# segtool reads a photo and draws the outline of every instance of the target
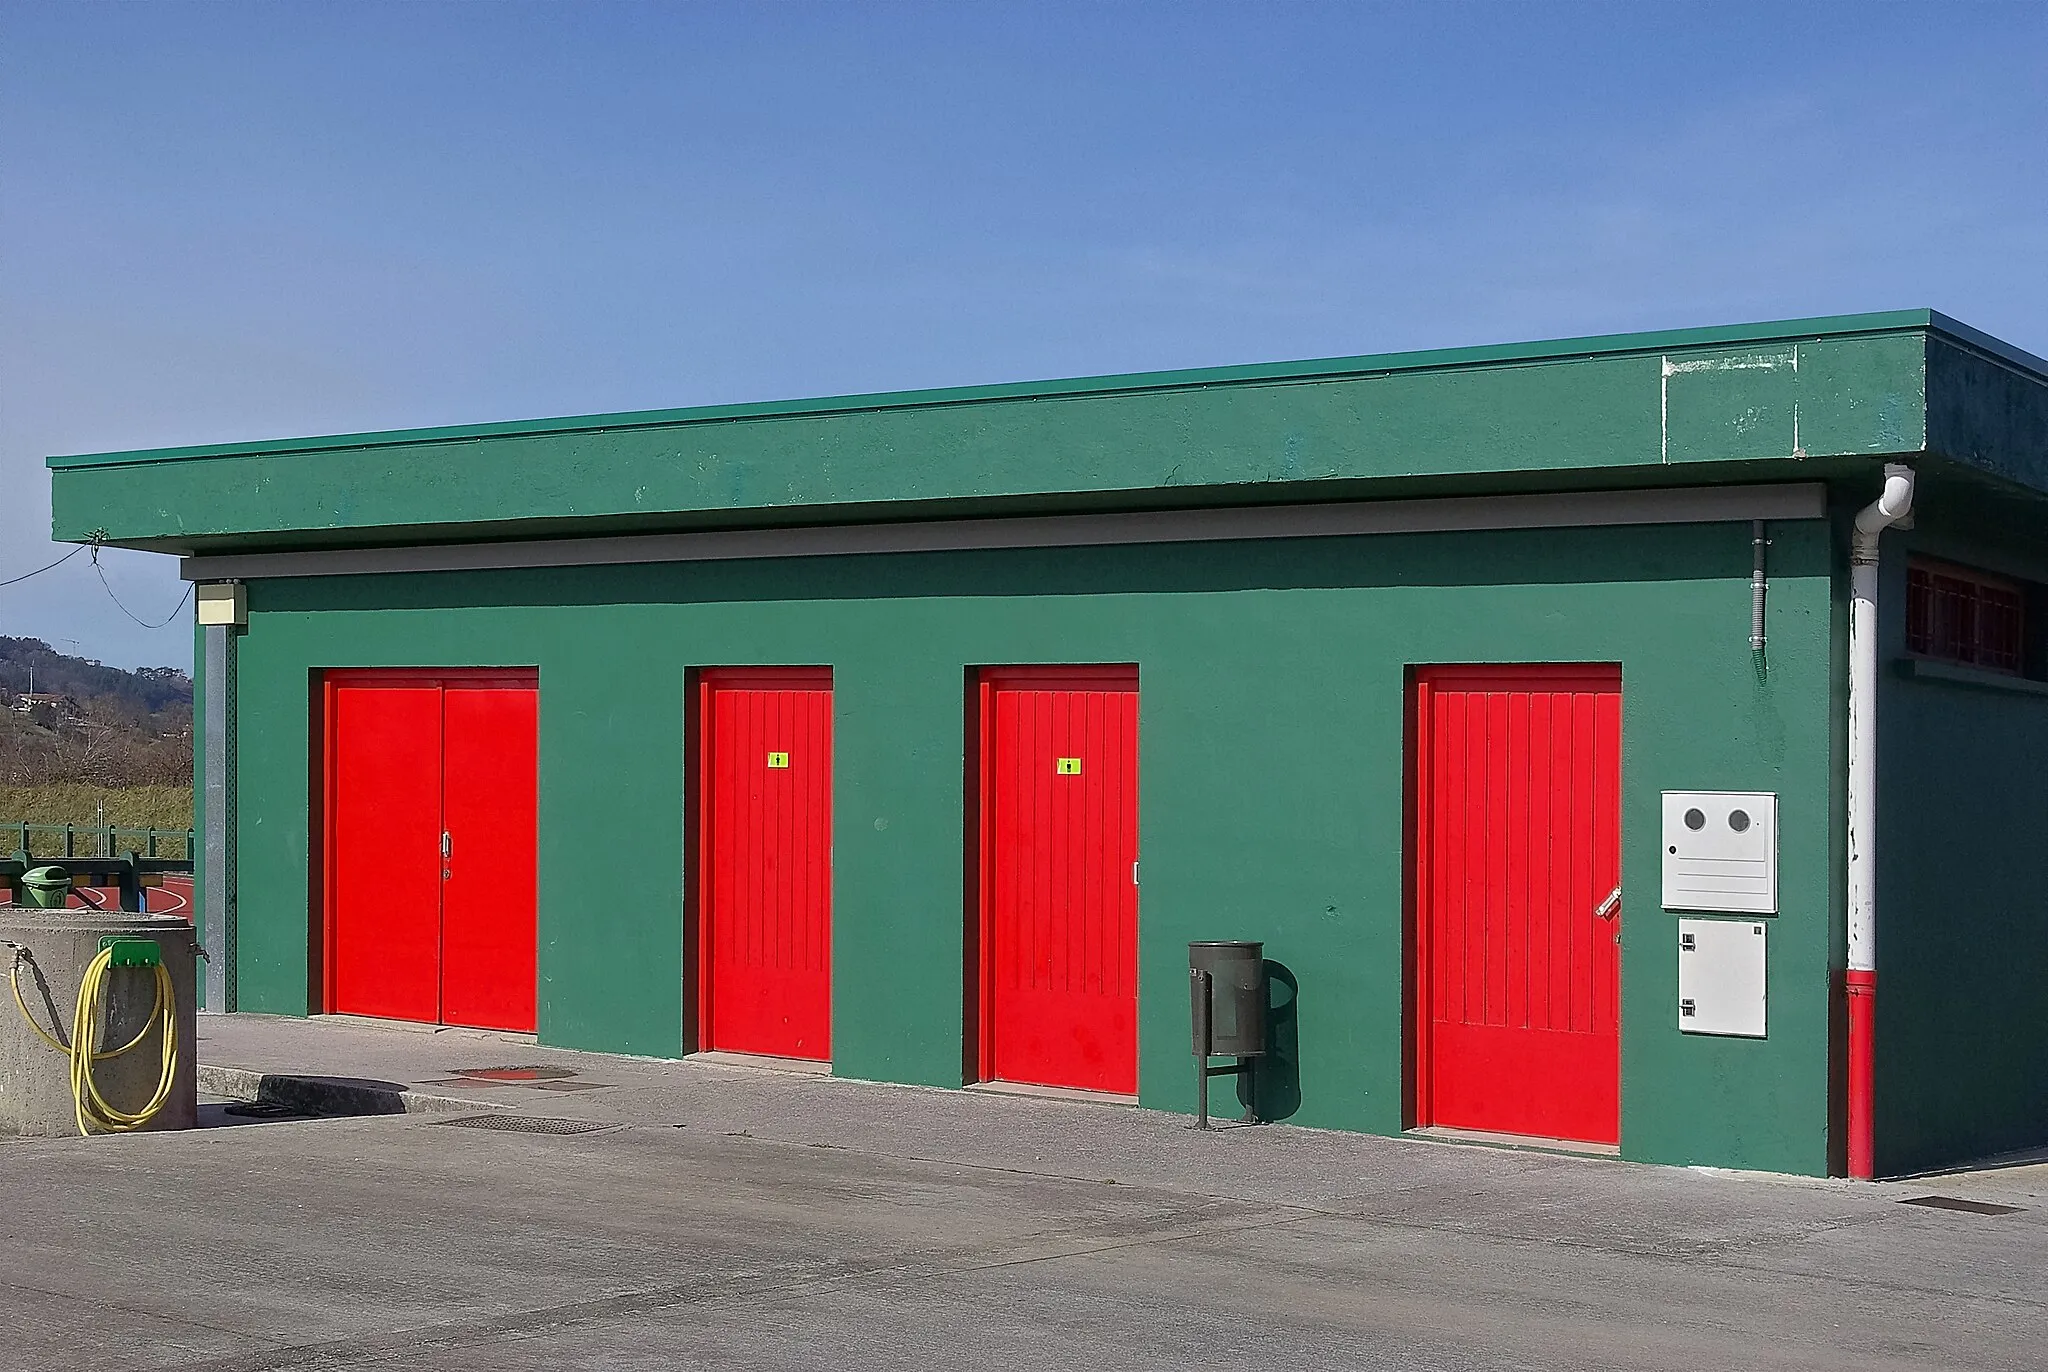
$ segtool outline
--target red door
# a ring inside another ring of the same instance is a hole
[[[327,1009],[332,1012],[521,1031],[535,1028],[537,689],[532,673],[330,672],[326,680],[324,863]]]
[[[1431,667],[1418,670],[1415,682],[1416,1123],[1608,1144],[1619,1137],[1619,833],[1621,686],[1618,666]]]
[[[326,862],[327,1008],[331,1012],[430,1022],[439,1021],[441,769],[441,693],[437,681],[396,678],[343,678],[330,674],[326,697]]]
[[[699,1041],[702,1048],[829,1061],[831,1005],[832,701],[830,671],[825,669],[711,670],[701,674],[698,699]]]
[[[449,680],[443,689],[443,827],[447,835],[442,892],[442,1021],[451,1025],[531,1031],[536,1025],[537,797],[538,689],[499,682]]]
[[[981,1071],[982,1078],[1134,1095],[1137,1088],[1137,673],[1134,667],[995,668],[983,673],[979,686]]]

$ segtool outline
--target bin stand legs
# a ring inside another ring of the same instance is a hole
[[[1210,1078],[1218,1076],[1239,1076],[1246,1083],[1244,1112],[1242,1121],[1245,1125],[1261,1123],[1256,1113],[1255,1070],[1256,1058],[1238,1057],[1234,1065],[1215,1067],[1210,1065],[1207,1056],[1197,1057],[1198,1099],[1197,1128],[1206,1130],[1210,1127],[1208,1102]]]
[[[1195,1058],[1197,1070],[1197,1128],[1206,1130],[1210,1127],[1208,1103],[1210,1078],[1216,1076],[1239,1076],[1246,1084],[1243,1124],[1259,1124],[1255,1106],[1255,1058],[1239,1056],[1234,1066],[1211,1067],[1209,1049],[1213,1043],[1211,1018],[1212,975],[1206,971],[1192,970],[1191,975],[1195,990],[1193,1001],[1195,1009]]]

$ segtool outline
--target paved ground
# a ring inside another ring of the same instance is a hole
[[[0,1369],[136,1368],[737,1369],[1559,1368],[2048,1368],[2048,1167],[1873,1186],[1789,1181],[1275,1127],[1197,1135],[1181,1119],[1125,1107],[886,1087],[696,1063],[659,1064],[550,1050],[477,1035],[240,1017],[202,1020],[203,1062],[400,1083],[479,1106],[442,1113],[262,1122],[169,1135],[0,1145]],[[588,1090],[454,1084],[461,1068],[551,1065]],[[1992,1216],[1900,1204],[1929,1193],[2024,1207]],[[481,1117],[590,1133],[531,1133],[454,1123]]]

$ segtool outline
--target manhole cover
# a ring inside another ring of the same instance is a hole
[[[462,1117],[436,1122],[451,1127],[462,1127],[496,1131],[552,1135],[577,1135],[603,1131],[623,1127],[614,1123],[511,1114],[507,1113]]]
[[[556,1066],[544,1065],[525,1065],[459,1069],[453,1069],[452,1075],[477,1080],[513,1082],[527,1082],[558,1080],[577,1076],[574,1071]]]
[[[1907,1199],[1900,1203],[1911,1205],[1983,1215],[2001,1215],[2019,1212],[2023,1207],[1975,1201],[1947,1196],[1931,1195]]]

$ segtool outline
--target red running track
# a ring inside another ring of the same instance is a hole
[[[193,906],[193,877],[182,874],[165,874],[160,887],[145,889],[145,906],[151,914],[181,914],[190,920]],[[74,890],[68,903],[71,908],[86,908],[119,909],[118,888],[80,888]]]

